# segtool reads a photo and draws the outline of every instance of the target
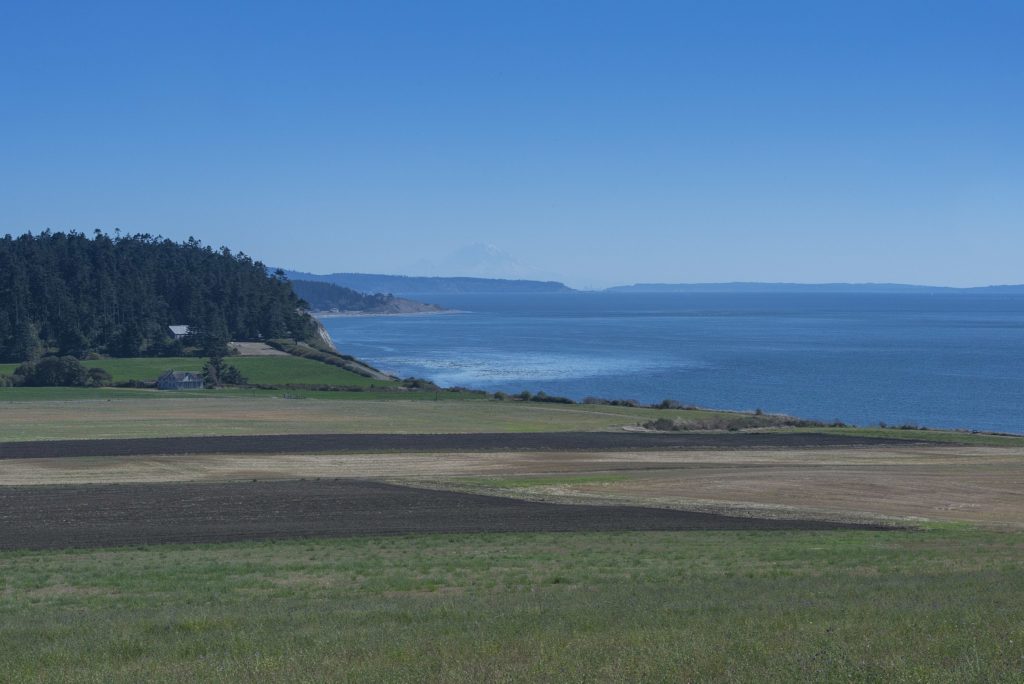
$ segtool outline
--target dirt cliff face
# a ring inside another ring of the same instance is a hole
[[[320,321],[314,318],[316,329],[316,334],[319,340],[332,350],[336,352],[338,351],[336,346],[326,329]]]

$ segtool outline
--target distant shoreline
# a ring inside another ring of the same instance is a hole
[[[448,309],[441,310],[422,311],[404,312],[374,312],[352,311],[311,311],[310,314],[316,318],[370,317],[416,316],[429,316],[466,313],[465,311]]]
[[[801,283],[737,282],[722,283],[640,283],[606,288],[601,292],[610,293],[669,293],[692,294],[712,293],[731,294],[791,294],[810,293],[833,294],[978,294],[991,295],[1024,294],[1024,285],[1017,284],[968,287],[913,285],[894,283],[823,283],[805,284]]]

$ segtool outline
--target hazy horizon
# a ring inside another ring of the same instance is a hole
[[[382,271],[374,273],[357,270],[338,270],[317,272],[275,264],[267,264],[273,268],[282,268],[287,271],[322,276],[347,273],[363,275],[377,275],[394,277],[431,278],[486,278],[490,279],[556,281],[582,291],[601,291],[608,288],[637,285],[673,285],[696,286],[729,285],[805,286],[884,286],[967,289],[976,288],[1018,286],[1024,285],[1024,276],[1019,282],[999,283],[981,283],[974,285],[949,285],[941,283],[916,283],[892,281],[817,281],[813,282],[736,280],[728,281],[693,281],[689,280],[617,282],[601,287],[579,287],[555,277],[537,277],[506,275],[484,275],[473,272],[420,272]]]
[[[0,25],[1,85],[11,105],[0,109],[4,164],[0,165],[0,234],[72,229],[141,232],[228,246],[271,264],[314,273],[352,272],[554,279],[586,290],[639,282],[875,282],[957,286],[1016,284],[1024,281],[1024,126],[1024,5],[1017,3],[664,3],[514,4],[234,6],[184,2],[163,6],[105,3],[9,6]]]

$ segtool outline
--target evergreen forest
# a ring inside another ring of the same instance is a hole
[[[307,304],[297,296],[281,270],[271,274],[263,264],[225,247],[216,250],[193,238],[183,243],[145,234],[111,236],[98,230],[90,237],[80,232],[46,232],[0,238],[0,361],[15,362],[32,361],[50,353],[82,358],[92,353],[123,357],[181,354],[184,342],[207,348],[214,342],[278,338],[313,339],[316,323],[307,313]],[[170,325],[190,325],[190,340],[175,340],[168,329]]]
[[[308,302],[310,309],[316,311],[326,311],[334,309],[345,311],[366,311],[370,312],[383,309],[398,299],[394,295],[381,293],[371,294],[366,294],[327,282],[300,280],[290,280],[295,291],[304,301]]]

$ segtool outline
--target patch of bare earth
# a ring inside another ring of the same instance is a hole
[[[469,489],[521,498],[571,502],[633,504],[763,517],[792,517],[855,520],[895,517],[1024,526],[1024,450],[1015,448],[935,446],[724,451],[550,452],[206,455],[49,458],[0,461],[0,485],[73,484],[131,482],[216,482],[305,478],[360,478],[410,483],[442,489]],[[544,477],[546,483],[513,488],[488,486],[486,482],[528,477]],[[573,483],[572,477],[612,474],[610,481]]]
[[[80,548],[173,543],[202,543],[322,537],[380,536],[428,533],[619,531],[775,530],[831,530],[851,527],[840,523],[800,520],[754,519],[648,507],[567,505],[399,486],[353,479],[285,480],[266,482],[127,484],[0,488],[0,549]]]
[[[231,342],[229,346],[241,356],[288,356],[287,353],[274,348],[264,343],[254,342]]]
[[[860,466],[753,466],[741,468],[705,468],[685,473],[646,473],[630,481],[570,487],[581,495],[597,495],[620,502],[641,500],[651,504],[719,512],[738,512],[745,509],[754,515],[791,514],[849,520],[864,515],[1024,526],[1024,463],[988,464],[979,468],[977,464],[912,464]]]

